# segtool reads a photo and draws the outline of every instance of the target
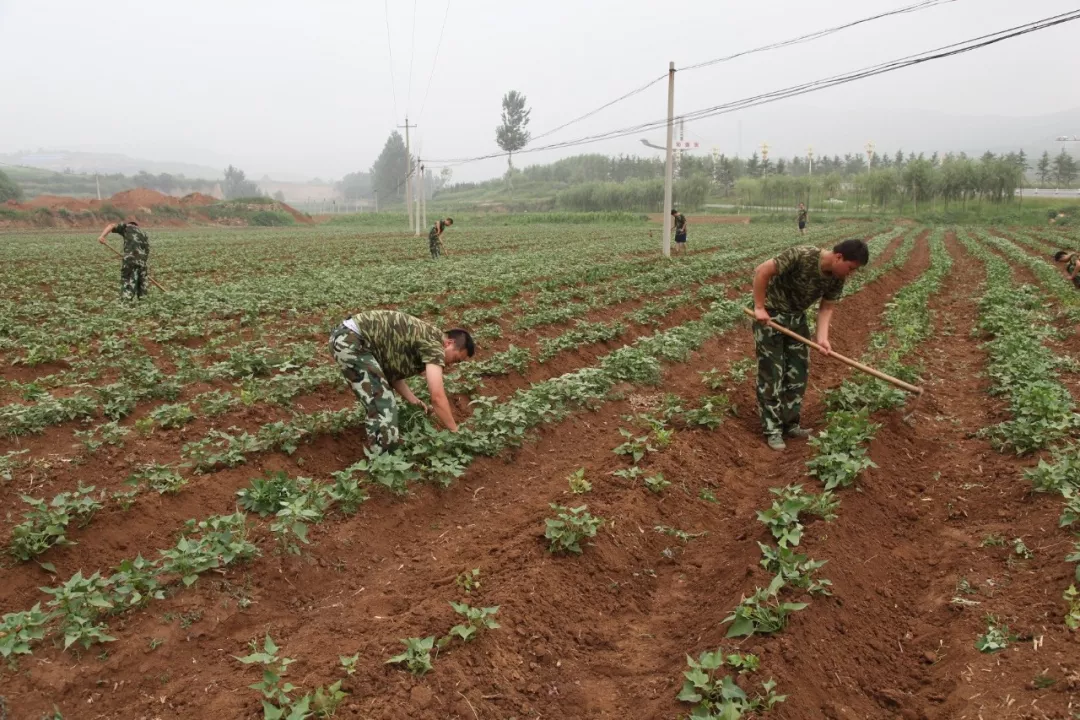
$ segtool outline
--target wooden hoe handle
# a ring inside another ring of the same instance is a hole
[[[123,255],[113,247],[107,243],[100,243],[105,247],[123,260]],[[147,275],[147,279],[153,284],[157,287],[163,292],[168,292],[165,288],[153,278]]]
[[[832,351],[826,354],[856,369],[917,395],[922,395],[923,389],[905,382],[857,361]],[[826,353],[822,346],[774,322],[770,319],[766,324],[770,327],[823,353]],[[743,312],[756,322],[758,321],[753,312],[749,308],[743,307]]]

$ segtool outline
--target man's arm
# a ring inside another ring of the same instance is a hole
[[[453,416],[443,384],[443,370],[441,366],[430,363],[426,365],[425,374],[432,402],[434,413],[447,429],[453,432],[457,432],[458,428]]]
[[[115,229],[117,225],[116,223],[111,223],[102,230],[101,234],[98,239],[99,243],[105,244],[107,235]]]
[[[829,328],[831,319],[835,306],[835,302],[822,299],[819,306],[816,335],[816,341],[824,350],[826,355],[831,354],[831,345],[829,341]]]
[[[398,379],[392,383],[393,389],[404,399],[411,404],[421,406],[426,413],[430,409],[425,403],[417,398],[403,379]]]
[[[759,321],[765,322],[770,318],[765,308],[766,293],[769,282],[777,273],[777,265],[775,259],[770,259],[760,264],[755,270],[753,281],[753,294],[755,318]]]

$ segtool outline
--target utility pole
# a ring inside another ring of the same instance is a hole
[[[426,196],[427,192],[426,187],[426,175],[424,166],[418,157],[421,204],[421,227],[425,229],[427,228],[426,213]]]
[[[867,158],[867,167],[869,172],[871,168],[871,161],[872,157],[875,147],[874,143],[870,140],[865,147]]]
[[[807,154],[808,159],[809,163],[809,175],[812,176],[812,169],[814,153],[812,147],[808,147]]]
[[[378,205],[378,191],[376,188],[374,191],[374,198],[375,208],[374,210],[376,214],[379,212]]]
[[[100,203],[101,200],[101,194],[99,176],[96,172],[95,175],[95,180],[97,192],[97,198]]]
[[[411,181],[412,169],[412,161],[409,129],[418,126],[409,124],[408,117],[406,116],[404,126],[397,127],[404,127],[406,131],[406,153],[407,159],[405,185],[406,195],[406,203],[409,220],[409,229],[418,231],[418,227],[414,225],[414,217],[412,201],[412,185]]]
[[[672,223],[671,213],[673,201],[673,153],[674,95],[675,65],[673,61],[669,63],[669,77],[667,115],[665,179],[663,219],[662,253],[664,257],[670,257],[670,250]]]
[[[423,186],[422,163],[418,155],[417,162],[417,167],[421,170],[417,176],[416,191],[416,200],[415,229],[414,235],[419,236],[421,227],[421,208],[423,204]]]

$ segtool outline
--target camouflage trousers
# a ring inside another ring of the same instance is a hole
[[[758,364],[757,395],[761,425],[765,435],[779,434],[799,425],[803,397],[806,387],[809,368],[809,347],[767,326],[754,322],[755,347]],[[810,336],[806,313],[797,313],[771,313],[773,321],[805,337]]]
[[[437,259],[441,256],[442,248],[443,248],[441,239],[437,238],[429,238],[429,248],[432,259]]]
[[[125,256],[122,263],[121,282],[121,299],[126,301],[140,299],[147,294],[147,279],[148,271],[146,261],[135,257]]]
[[[398,406],[394,394],[385,377],[384,372],[363,338],[341,325],[331,334],[329,343],[330,351],[357,398],[364,405],[366,412],[367,447],[374,449],[393,450],[400,444],[400,432],[398,424]]]

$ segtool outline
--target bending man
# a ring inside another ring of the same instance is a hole
[[[806,311],[814,302],[820,300],[815,341],[830,353],[829,329],[835,303],[841,298],[845,277],[869,261],[868,247],[861,239],[849,239],[839,243],[829,252],[810,246],[797,246],[784,251],[775,258],[765,261],[756,268],[753,283],[754,313],[758,322],[754,324],[755,347],[758,363],[757,395],[762,428],[770,448],[779,451],[785,449],[784,437],[808,437],[810,432],[799,425],[802,401],[809,371],[809,347],[765,325],[769,319],[805,337],[810,336]]]
[[[111,223],[103,229],[98,239],[101,244],[106,244],[106,239],[109,233],[116,233],[124,237],[121,276],[121,299],[127,301],[140,299],[147,294],[149,243],[147,234],[139,227],[136,220],[131,219],[123,223]]]
[[[443,386],[443,370],[474,355],[475,345],[469,333],[461,328],[444,332],[432,324],[398,311],[374,310],[359,313],[345,320],[330,336],[330,350],[359,401],[365,406],[367,414],[366,426],[368,447],[392,451],[401,443],[398,423],[398,405],[391,388],[407,402],[422,407],[426,413],[432,412],[451,433],[458,430]],[[433,406],[429,407],[416,397],[404,380],[421,373],[425,375]]]

